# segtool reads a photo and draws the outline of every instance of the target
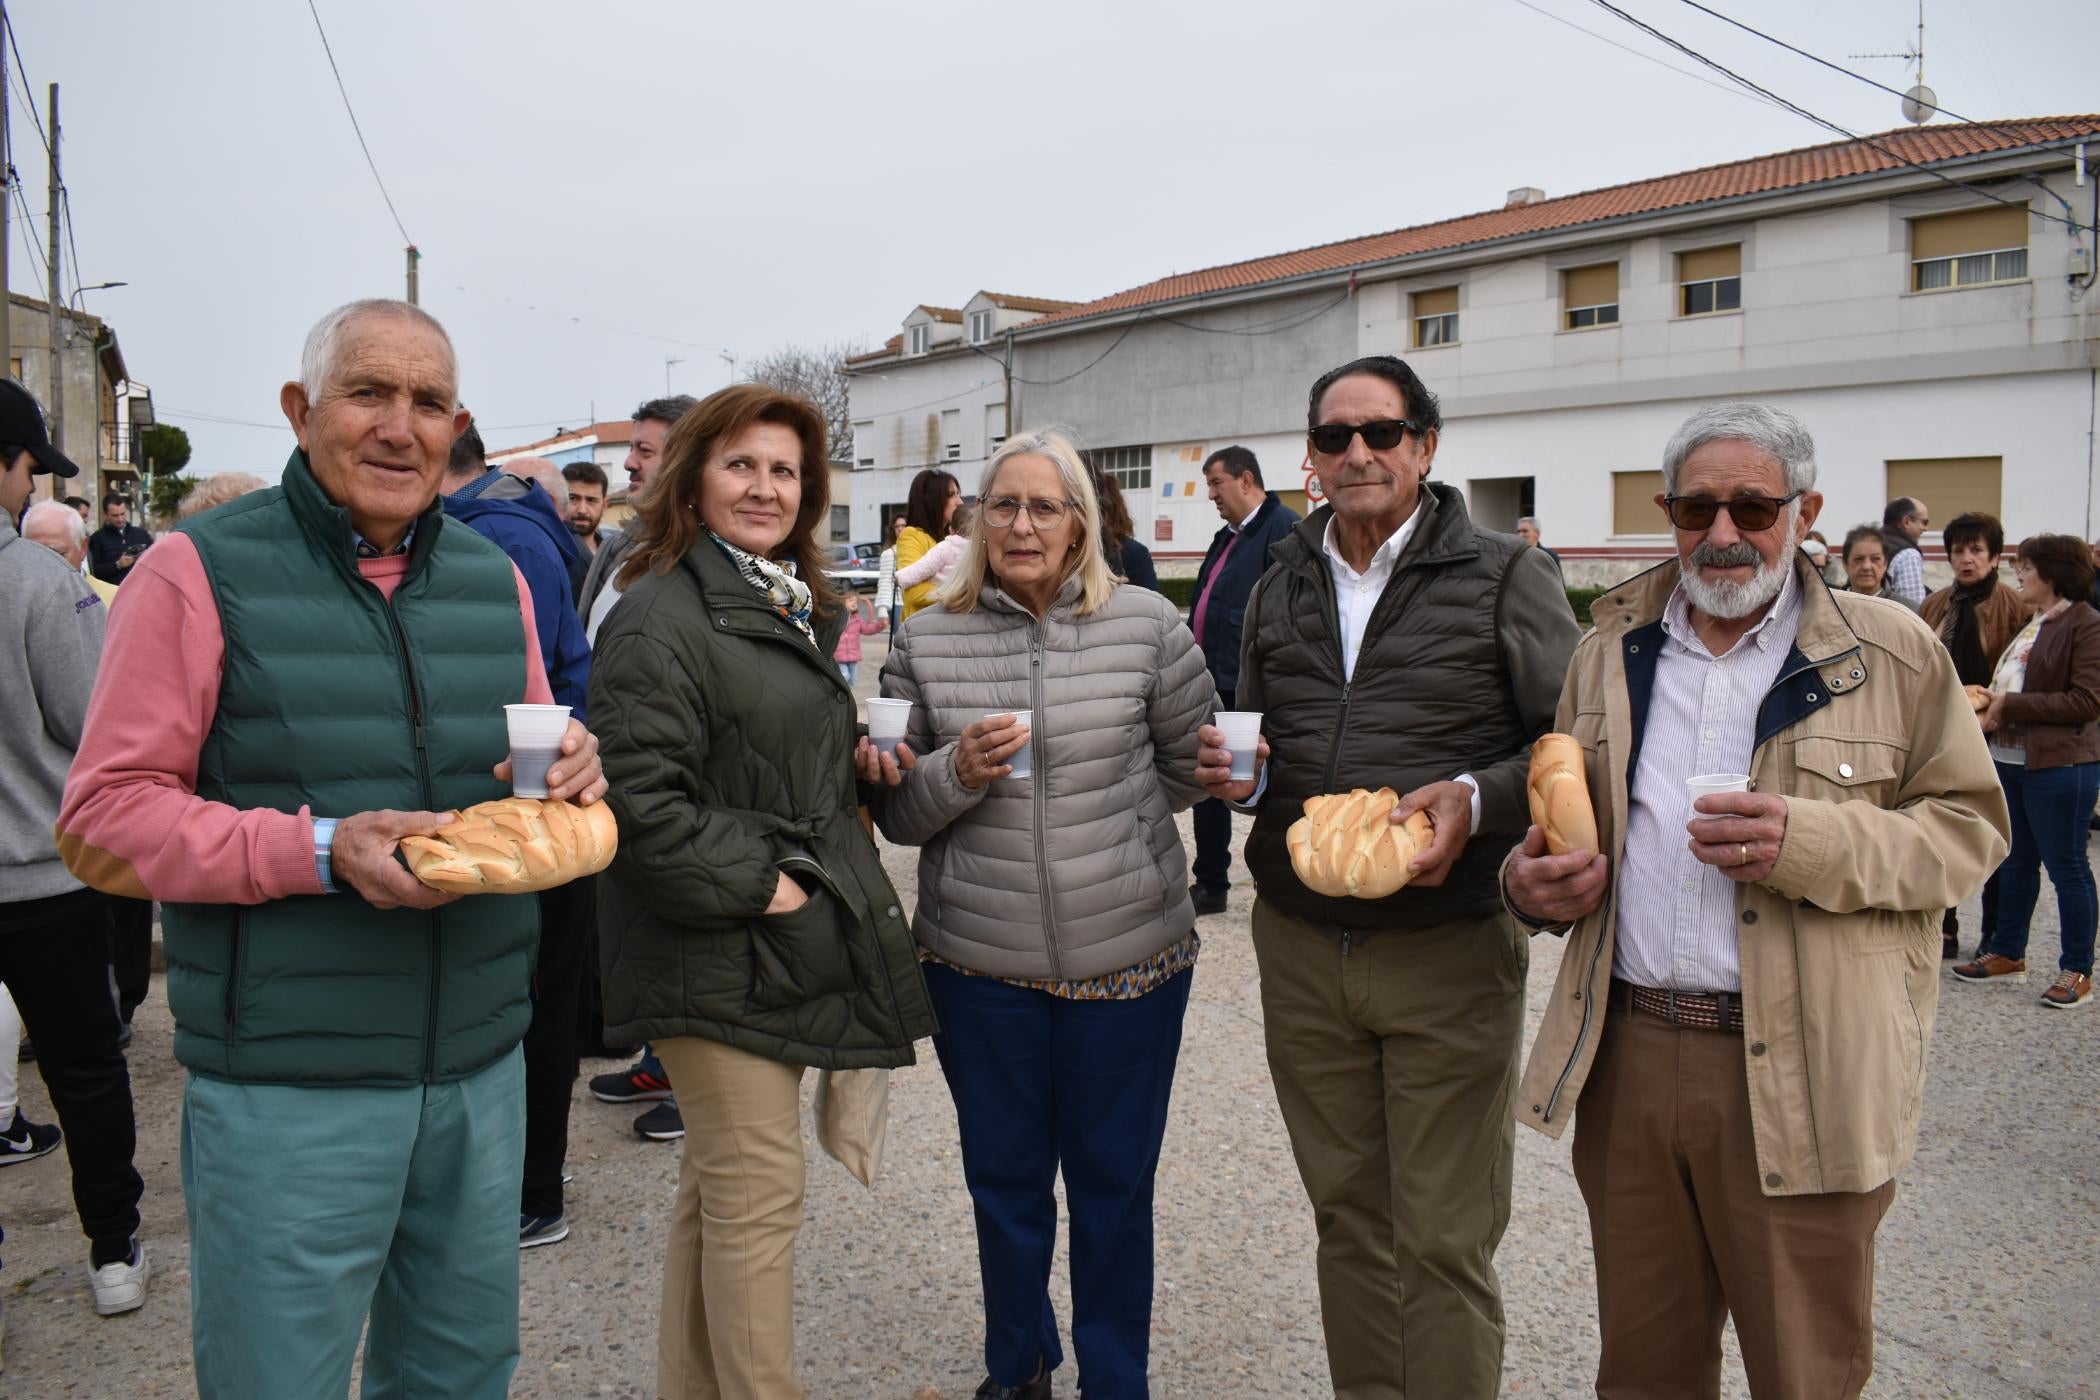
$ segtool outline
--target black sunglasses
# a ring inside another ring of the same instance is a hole
[[[1408,430],[1420,431],[1420,426],[1412,420],[1375,420],[1356,425],[1342,424],[1322,424],[1309,429],[1309,438],[1314,448],[1324,455],[1335,455],[1346,451],[1353,437],[1361,435],[1367,447],[1375,451],[1388,450],[1398,445]]]
[[[1705,530],[1711,527],[1721,510],[1726,509],[1739,530],[1758,531],[1770,528],[1786,506],[1799,498],[1804,493],[1795,492],[1783,497],[1749,495],[1723,500],[1705,496],[1667,496],[1664,504],[1673,525],[1682,530]]]

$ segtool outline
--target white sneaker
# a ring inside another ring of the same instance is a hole
[[[98,1315],[111,1316],[135,1310],[142,1306],[150,1273],[150,1264],[143,1244],[135,1241],[131,1260],[89,1269],[89,1277],[95,1298],[95,1309]]]

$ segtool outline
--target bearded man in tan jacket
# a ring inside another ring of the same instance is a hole
[[[1659,505],[1674,526],[1679,558],[1604,595],[1571,665],[1556,724],[1582,743],[1603,851],[1549,855],[1536,825],[1503,867],[1504,899],[1520,920],[1570,937],[1517,1100],[1517,1118],[1557,1138],[1575,1117],[1574,1169],[1591,1217],[1602,1341],[1597,1393],[1609,1399],[1719,1395],[1722,1321],[1733,1314],[1752,1394],[1762,1400],[1857,1396],[1871,1373],[1874,1237],[1915,1144],[1938,985],[1939,912],[1973,894],[2008,849],[2008,809],[1948,652],[1907,607],[1829,588],[1796,548],[1820,510],[1811,436],[1792,416],[1759,403],[1726,403],[1695,413],[1667,446]],[[1722,773],[1748,774],[1748,790],[1695,797],[1687,780]]]

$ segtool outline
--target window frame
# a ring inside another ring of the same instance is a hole
[[[2011,285],[2032,280],[2029,271],[2029,250],[2025,245],[2017,247],[2005,247],[1910,261],[1910,293],[1921,294],[1956,291],[1980,287]],[[1992,276],[1978,280],[1963,280],[1960,276],[1961,264],[1975,258],[1991,258]],[[1949,279],[1943,286],[1922,286],[1923,268],[1938,265],[1946,265]],[[2017,274],[1999,275],[1999,261],[2016,254],[2019,264]]]
[[[1679,282],[1678,319],[1698,319],[1741,312],[1741,277],[1739,273],[1732,276],[1692,279]],[[1691,292],[1696,288],[1710,289],[1714,304],[1703,310],[1693,310],[1690,305]],[[1721,306],[1721,289],[1728,284],[1734,284],[1734,305]]]
[[[1448,347],[1459,344],[1459,312],[1451,311],[1414,317],[1414,348],[1419,349]],[[1436,339],[1429,338],[1428,329],[1433,323],[1438,327]]]
[[[1566,332],[1616,328],[1620,323],[1620,304],[1616,301],[1576,307],[1564,307],[1562,331]],[[1587,312],[1591,318],[1586,322],[1578,323],[1578,318]]]
[[[991,309],[979,309],[968,312],[968,327],[970,344],[984,344],[992,339],[995,316]]]
[[[906,354],[911,355],[922,355],[928,352],[930,344],[930,325],[923,323],[907,327],[906,344]]]
[[[1094,449],[1090,454],[1093,464],[1106,475],[1113,477],[1125,492],[1140,491],[1149,492],[1153,484],[1151,444]]]

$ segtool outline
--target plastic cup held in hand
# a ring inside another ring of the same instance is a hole
[[[1011,770],[1007,777],[1018,779],[1032,776],[1032,735],[1018,751],[1004,760]],[[986,719],[1001,718],[1011,715],[1015,724],[1025,729],[1031,729],[1032,710],[1017,710],[997,709],[982,712],[980,718]]]
[[[1686,780],[1695,817],[1706,815],[1695,806],[1700,798],[1713,794],[1745,792],[1749,791],[1750,777],[1745,774],[1709,774],[1695,776]]]
[[[1254,779],[1262,712],[1220,711],[1215,717],[1215,723],[1224,735],[1224,746],[1230,755],[1230,776],[1233,781],[1245,781]]]
[[[522,798],[546,798],[551,794],[546,780],[549,770],[561,756],[561,746],[572,709],[563,705],[514,704],[504,706],[509,738],[513,795]]]
[[[898,744],[906,737],[913,702],[902,699],[873,698],[867,701],[869,737],[875,748],[882,754],[895,757]]]

